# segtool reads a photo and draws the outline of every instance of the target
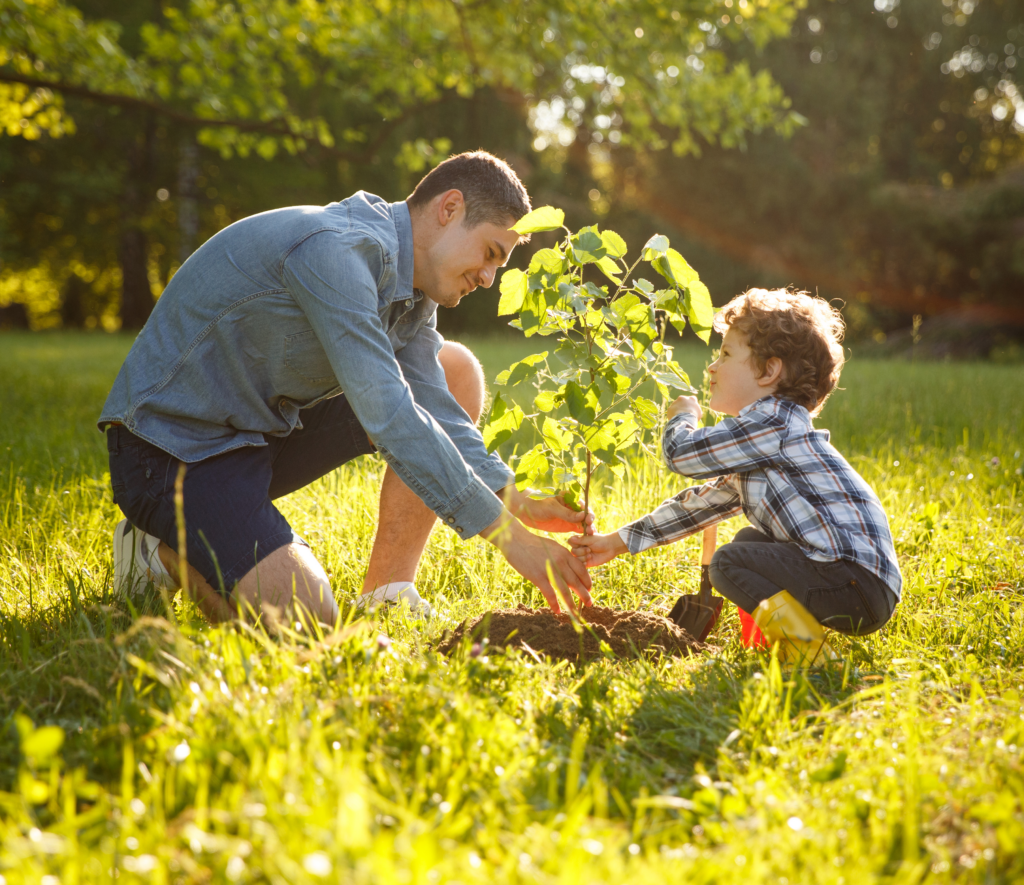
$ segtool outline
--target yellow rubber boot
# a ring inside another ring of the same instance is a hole
[[[814,616],[786,591],[784,590],[762,602],[751,615],[769,643],[779,642],[779,658],[781,662],[797,664],[813,664],[822,660],[834,660],[838,657],[826,641],[824,629]]]

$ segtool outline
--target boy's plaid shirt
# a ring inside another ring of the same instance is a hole
[[[685,476],[712,481],[685,490],[662,504],[653,512],[619,530],[631,553],[676,541],[742,511],[756,528],[779,542],[795,542],[810,559],[824,563],[843,559],[858,563],[880,577],[899,599],[902,582],[887,518],[875,493],[829,442],[828,430],[814,430],[808,410],[794,402],[766,396],[715,426],[697,429],[697,419],[688,412],[674,417],[667,423],[662,440],[663,457],[670,469]]]

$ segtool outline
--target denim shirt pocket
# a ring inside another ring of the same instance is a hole
[[[317,384],[332,382],[337,385],[337,380],[330,362],[314,331],[310,330],[293,334],[285,337],[285,365],[291,370],[307,381]]]

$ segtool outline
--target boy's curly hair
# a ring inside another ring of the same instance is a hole
[[[762,374],[770,358],[777,357],[782,361],[784,372],[774,394],[803,406],[813,415],[817,415],[838,383],[845,358],[841,342],[846,327],[842,315],[825,300],[805,292],[786,289],[769,290],[754,288],[734,298],[715,315],[714,329],[723,335],[731,328],[743,334],[751,350],[755,368]]]

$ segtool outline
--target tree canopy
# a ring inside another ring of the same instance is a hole
[[[29,301],[35,321],[139,326],[170,274],[198,243],[237,217],[288,203],[329,201],[364,187],[396,200],[449,151],[484,147],[511,159],[539,201],[565,206],[573,227],[608,220],[632,238],[664,225],[684,246],[719,301],[746,285],[791,283],[845,298],[855,328],[963,304],[1010,304],[1024,282],[1020,230],[1024,101],[1017,83],[1024,60],[1024,19],[1012,0],[698,0],[694,3],[459,0],[344,2],[340,0],[137,0],[130,5],[112,0],[0,0],[0,302]],[[456,319],[474,321],[471,306]],[[484,312],[493,319],[496,294]]]

